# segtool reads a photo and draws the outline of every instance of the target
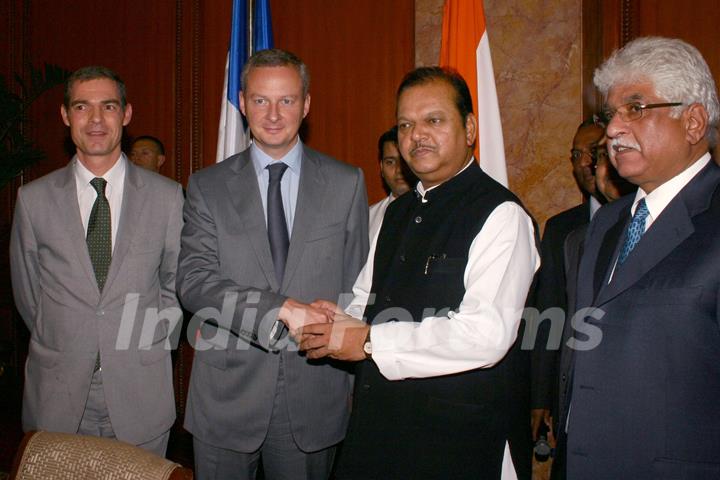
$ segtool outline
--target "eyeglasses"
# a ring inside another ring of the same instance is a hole
[[[631,102],[620,106],[616,109],[608,109],[603,112],[603,120],[608,125],[615,115],[618,114],[623,122],[631,122],[642,118],[644,110],[650,109],[680,106],[684,104],[681,102],[660,103],[650,104],[644,104],[637,102]]]
[[[591,158],[591,163],[590,168],[595,169],[597,165],[599,159],[608,157],[607,148],[603,145],[594,145],[589,151],[578,149],[571,149],[571,160],[574,162],[578,161],[583,155],[587,155]]]

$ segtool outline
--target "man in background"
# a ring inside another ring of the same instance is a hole
[[[543,312],[547,315],[552,309],[563,314],[563,318],[567,321],[568,304],[565,287],[566,283],[564,255],[563,250],[566,238],[574,230],[589,223],[592,217],[605,200],[596,187],[595,169],[599,144],[604,137],[604,128],[593,117],[580,124],[573,139],[570,157],[573,175],[582,195],[583,202],[548,219],[545,226],[541,247],[541,265],[535,286],[530,295],[528,307],[534,307],[540,313],[542,321],[537,328],[537,335],[532,354],[532,403],[531,418],[533,441],[538,440],[538,432],[542,422],[551,427],[551,407],[555,399],[557,371],[558,350],[548,350],[548,339],[551,329],[551,320],[542,316]]]
[[[131,146],[130,159],[135,164],[155,172],[159,172],[160,168],[164,163],[166,159],[165,154],[165,149],[162,142],[158,138],[148,135],[144,135],[134,139]]]
[[[68,78],[60,113],[69,130],[77,152],[68,165],[19,188],[9,251],[15,303],[31,334],[23,399],[23,429],[44,430],[117,438],[164,456],[175,414],[169,337],[173,333],[166,322],[145,325],[153,313],[163,312],[171,327],[177,326],[181,313],[174,289],[182,223],[183,194],[180,184],[130,163],[120,149],[123,128],[131,121],[132,107],[126,100],[124,82],[106,67],[81,67]]]
[[[414,187],[418,180],[410,170],[398,150],[397,137],[397,126],[393,126],[390,130],[383,133],[378,140],[378,156],[380,167],[380,172],[384,188],[388,196],[384,199],[370,206],[369,213],[369,238],[371,242],[380,229],[387,206],[394,200]]]

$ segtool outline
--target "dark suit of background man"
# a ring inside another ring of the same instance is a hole
[[[337,468],[337,479],[530,479],[529,381],[525,359],[516,339],[527,292],[539,263],[532,220],[513,194],[484,173],[472,155],[477,125],[467,84],[458,74],[434,66],[410,71],[398,89],[397,119],[400,152],[420,181],[416,194],[405,194],[390,204],[372,252],[354,287],[355,297],[347,312],[355,318],[337,312],[334,323],[305,326],[301,346],[313,358],[325,356],[358,361],[352,416]],[[377,295],[375,303],[369,301],[370,292]],[[371,326],[357,319],[365,316]]]
[[[719,108],[715,83],[704,59],[695,48],[679,40],[652,37],[636,39],[614,53],[595,73],[594,81],[606,101],[608,142],[611,161],[621,176],[640,187],[635,195],[628,195],[601,208],[589,226],[578,273],[577,307],[596,307],[598,311],[584,318],[589,336],[576,335],[580,343],[568,370],[561,374],[571,376],[571,396],[560,411],[561,424],[567,432],[567,479],[720,479],[720,343],[719,315],[720,299],[720,171],[707,152],[714,142]],[[595,348],[582,348],[599,340]]]
[[[583,202],[548,219],[545,226],[541,247],[541,266],[537,276],[537,281],[528,306],[535,307],[540,313],[547,312],[552,308],[560,308],[566,315],[568,307],[565,289],[566,281],[563,248],[566,238],[573,230],[588,223],[604,201],[603,197],[597,191],[595,183],[595,153],[599,142],[604,136],[604,128],[591,120],[587,120],[580,124],[573,139],[570,159],[574,178],[583,196]],[[550,320],[546,319],[539,326],[537,339],[533,353],[532,404],[532,423],[533,439],[537,440],[537,434],[541,421],[546,422],[550,427],[550,410],[553,403],[556,387],[558,350],[548,350],[548,337],[551,325]]]
[[[295,331],[304,321],[327,321],[326,313],[302,303],[349,293],[368,252],[368,210],[365,186],[361,170],[341,163],[303,145],[297,132],[310,107],[309,78],[306,67],[295,55],[279,50],[264,50],[250,58],[243,71],[240,104],[254,138],[250,148],[192,176],[188,188],[177,286],[184,306],[194,313],[211,306],[221,311],[226,298],[231,305],[226,322],[204,323],[200,333],[213,347],[196,351],[191,377],[185,427],[193,434],[198,479],[254,479],[261,455],[266,478],[328,479],[336,445],[345,435],[349,411],[350,379],[346,371],[327,361],[309,362],[287,336],[286,328]],[[277,244],[277,203],[282,207],[289,245],[284,251]],[[281,179],[281,202],[274,202],[269,169],[286,166]]]
[[[23,403],[23,425],[25,430],[45,430],[115,437],[164,455],[175,412],[167,323],[156,327],[152,338],[140,338],[147,309],[166,309],[176,323],[181,313],[175,293],[175,277],[180,243],[183,197],[180,185],[131,163],[119,149],[123,127],[131,121],[132,109],[126,102],[124,84],[114,72],[102,67],[86,67],[75,72],[68,80],[61,114],[76,147],[76,155],[66,166],[20,188],[13,223],[10,252],[14,297],[19,311],[31,333]],[[137,295],[137,306],[127,297],[130,293]]]

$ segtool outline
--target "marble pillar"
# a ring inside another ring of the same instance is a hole
[[[548,217],[579,203],[582,199],[571,173],[570,148],[575,131],[582,119],[581,74],[581,0],[556,0],[552,2],[537,0],[484,0],[486,19],[503,127],[506,157],[510,187],[522,200],[541,226]],[[415,30],[416,66],[437,64],[440,46],[443,0],[416,0]]]

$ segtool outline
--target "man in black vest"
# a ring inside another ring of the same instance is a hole
[[[358,362],[353,407],[348,434],[337,467],[337,479],[498,479],[530,478],[530,429],[527,421],[529,409],[527,366],[515,343],[524,302],[539,261],[532,220],[512,193],[483,173],[472,154],[478,128],[468,87],[458,74],[438,67],[424,67],[407,74],[396,95],[400,152],[421,181],[414,195],[404,195],[389,206],[380,232],[354,288],[354,300],[345,313],[336,311],[333,324],[306,326],[298,337],[309,358],[329,357]],[[334,309],[334,304],[318,302],[314,304]]]

